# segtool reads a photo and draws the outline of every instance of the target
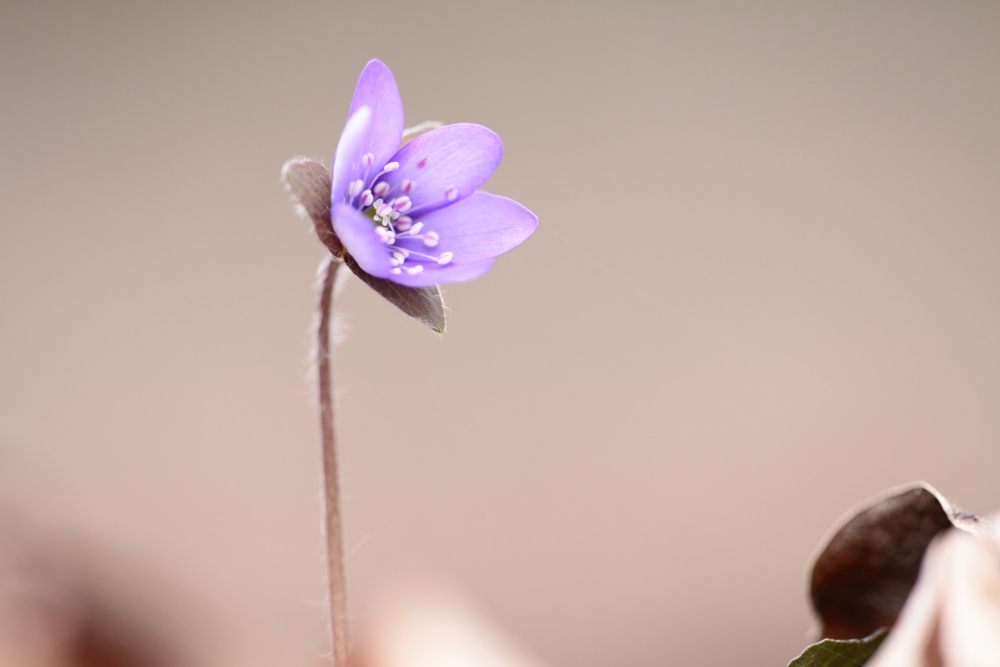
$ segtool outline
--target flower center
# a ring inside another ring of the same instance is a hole
[[[391,273],[416,275],[424,271],[425,265],[445,265],[451,262],[454,255],[450,252],[443,252],[436,256],[425,251],[438,246],[440,239],[438,233],[431,231],[423,232],[423,222],[413,220],[407,213],[413,207],[409,196],[417,185],[407,178],[395,189],[401,191],[395,194],[391,185],[384,181],[376,184],[373,188],[361,191],[366,181],[359,179],[350,183],[348,189],[348,202],[373,221],[374,231],[391,255]],[[375,178],[398,168],[398,163],[391,162]],[[372,163],[368,153],[362,160],[362,165],[367,168]]]

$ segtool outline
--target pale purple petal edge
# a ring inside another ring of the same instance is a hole
[[[414,276],[405,273],[386,276],[387,279],[400,284],[412,287],[422,287],[449,283],[470,281],[483,275],[491,269],[494,263],[492,260],[485,260],[478,263],[429,268]]]
[[[481,191],[477,191],[469,197],[421,216],[427,230],[437,232],[440,237],[439,251],[452,252],[454,264],[473,263],[504,254],[522,243],[534,233],[538,224],[537,216],[521,204],[510,198]]]
[[[371,120],[371,111],[366,107],[362,107],[351,115],[346,124],[337,147],[332,168],[331,199],[331,206],[344,203],[349,182],[355,178],[363,148],[363,141]]]
[[[372,170],[364,177],[367,186],[399,148],[405,124],[403,107],[397,84],[391,70],[383,63],[376,59],[367,63],[359,78],[352,101],[350,116],[365,105],[372,110],[372,120],[363,143],[363,154],[370,152],[374,155]]]

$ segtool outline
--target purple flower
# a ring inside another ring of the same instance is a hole
[[[348,255],[369,275],[414,288],[476,279],[490,269],[495,258],[525,241],[537,228],[537,217],[522,205],[510,199],[478,190],[490,177],[502,159],[502,144],[497,134],[480,125],[462,123],[445,126],[421,135],[402,146],[404,120],[402,103],[394,77],[386,64],[372,59],[362,72],[352,102],[349,118],[336,151],[332,172],[330,215],[334,232]]]

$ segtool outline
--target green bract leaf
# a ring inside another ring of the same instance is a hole
[[[880,629],[867,637],[860,639],[839,640],[825,639],[808,647],[796,658],[789,663],[788,667],[861,667],[876,651],[888,634],[885,629]]]

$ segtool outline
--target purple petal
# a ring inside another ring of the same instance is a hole
[[[451,264],[440,267],[432,265],[425,265],[425,270],[412,276],[405,272],[397,275],[388,275],[388,279],[394,282],[411,287],[422,287],[447,283],[468,281],[480,277],[491,269],[494,263],[491,259],[475,263],[459,265]]]
[[[371,153],[375,156],[367,175],[361,175],[367,186],[400,147],[404,125],[404,111],[396,82],[389,68],[379,60],[372,60],[367,64],[360,77],[354,95],[350,111],[351,116],[363,107],[368,107],[372,113],[372,121],[363,140],[361,154]]]
[[[390,254],[385,243],[376,235],[373,221],[352,207],[344,204],[336,204],[331,211],[334,231],[347,251],[362,269],[373,276],[383,278],[390,278]]]
[[[336,150],[332,171],[331,198],[332,206],[346,202],[347,189],[351,180],[358,178],[364,140],[371,120],[371,111],[366,107],[362,107],[351,115],[343,131]]]
[[[537,229],[538,219],[532,212],[514,200],[501,196],[479,191],[467,198],[421,216],[425,231],[433,231],[439,235],[439,243],[435,249],[438,253],[446,251],[453,253],[452,262],[456,264],[468,264],[495,257],[507,252],[526,240]]]
[[[412,203],[411,211],[415,214],[423,214],[469,196],[488,180],[501,161],[503,150],[501,139],[488,128],[473,124],[453,124],[418,137],[403,147],[392,157],[392,161],[400,163],[398,169],[378,178],[391,186],[387,198],[407,195]]]

